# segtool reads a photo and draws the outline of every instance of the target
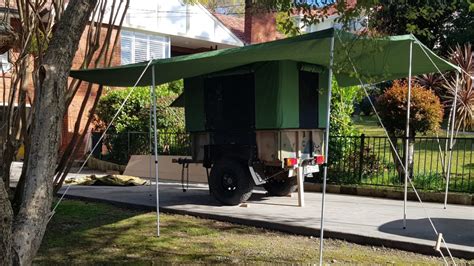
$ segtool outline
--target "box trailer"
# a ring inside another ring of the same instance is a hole
[[[324,162],[323,151],[323,138],[327,108],[327,96],[328,72],[325,67],[286,60],[255,63],[224,71],[216,72],[184,79],[184,96],[171,106],[185,106],[186,129],[191,135],[192,160],[176,160],[177,163],[202,163],[203,167],[211,170],[208,179],[211,194],[223,204],[235,205],[245,201],[250,197],[253,187],[261,185],[272,195],[283,196],[295,191],[297,184],[297,167],[302,165],[303,177],[319,172],[319,166]]]

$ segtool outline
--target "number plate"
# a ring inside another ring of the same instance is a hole
[[[319,172],[319,166],[317,165],[308,165],[304,167],[304,173],[306,174]]]

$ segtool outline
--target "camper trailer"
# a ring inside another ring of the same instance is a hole
[[[318,172],[322,168],[325,173],[328,168],[321,165],[328,160],[321,155],[328,154],[328,147],[322,145],[329,142],[327,134],[329,102],[330,97],[329,88],[333,70],[340,87],[377,83],[427,73],[456,70],[457,67],[440,58],[411,35],[376,38],[358,35],[334,29],[327,29],[290,38],[236,48],[211,51],[198,54],[162,59],[110,68],[72,71],[71,77],[98,84],[113,86],[152,86],[153,97],[156,85],[185,78],[185,92],[174,105],[185,107],[186,127],[192,138],[192,158],[176,161],[183,164],[198,163],[210,170],[209,183],[211,193],[223,204],[235,205],[248,199],[255,185],[262,185],[270,194],[284,195],[295,189],[295,178],[301,186],[304,177]],[[153,123],[154,140],[155,174],[158,189],[158,149],[157,124],[155,119]],[[327,178],[323,173],[323,195]],[[152,102],[156,112],[156,101]],[[298,193],[301,199],[304,193]]]
[[[302,165],[303,176],[311,175],[319,171],[320,166],[324,161],[323,139],[327,107],[327,94],[328,74],[323,67],[291,61],[271,61],[256,63],[233,69],[184,79],[184,93],[180,101],[185,110],[186,130],[191,134],[192,160],[177,160],[178,163],[200,163],[211,172],[208,176],[209,187],[212,195],[223,204],[236,205],[249,199],[254,186],[262,185],[271,195],[285,196],[297,189],[297,168]]]

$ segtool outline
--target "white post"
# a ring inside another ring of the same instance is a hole
[[[300,132],[298,130],[296,133],[295,131],[297,143],[296,141],[297,149],[297,161],[298,159],[296,171],[297,169],[297,176],[298,196],[298,206],[303,208],[305,204],[304,199],[304,172],[303,161],[301,157],[302,153],[301,151],[302,149],[301,141],[302,141]]]
[[[403,228],[406,229],[407,223],[406,225],[407,201],[407,190],[408,186],[409,166],[410,153],[409,150],[409,131],[410,129],[409,124],[410,119],[411,97],[411,92],[412,60],[412,47],[414,43],[410,42],[409,55],[409,61],[408,84],[407,106],[406,123],[405,146],[405,164],[404,197],[404,203],[403,224]]]
[[[159,185],[158,152],[157,127],[157,120],[156,105],[157,99],[156,95],[155,76],[155,69],[153,64],[152,66],[152,90],[153,112],[153,119],[154,141],[154,157],[155,171],[156,193],[156,202],[157,234],[158,238],[160,235],[160,224],[159,203]]]
[[[298,159],[297,177],[298,195],[298,205],[299,207],[303,207],[305,206],[304,197],[304,178],[303,167],[301,164],[300,159]]]
[[[298,180],[297,179],[298,184],[298,207],[304,207],[304,179],[303,170],[303,166],[299,165],[297,171],[296,169]]]
[[[324,156],[323,177],[322,200],[321,214],[320,235],[320,257],[319,264],[323,266],[323,250],[324,246],[323,242],[324,234],[324,222],[325,200],[326,189],[327,177],[328,157],[329,143],[330,119],[331,106],[332,86],[332,72],[334,56],[334,35],[333,35],[331,39],[330,48],[330,59],[328,73],[328,92],[327,105],[326,126],[324,146]],[[333,34],[336,34],[335,31]]]
[[[448,193],[449,188],[450,176],[451,166],[452,160],[453,138],[455,125],[456,111],[457,103],[459,80],[459,74],[457,71],[456,74],[455,93],[454,97],[453,106],[452,110],[451,133],[449,141],[449,153],[448,164],[446,170],[446,185],[445,190],[444,209],[448,208],[447,207]]]

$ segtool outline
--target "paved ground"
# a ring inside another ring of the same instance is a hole
[[[436,237],[426,217],[424,209],[416,202],[408,202],[408,212],[407,229],[402,229],[402,201],[383,199],[331,194],[327,194],[326,217],[326,236],[343,239],[358,243],[374,245],[380,245],[430,254],[433,253]],[[297,207],[297,199],[296,194],[292,197],[268,197],[261,191],[256,191],[249,202],[249,207],[239,207],[221,206],[210,197],[206,186],[195,184],[191,185],[188,191],[183,193],[181,185],[177,183],[160,183],[160,206],[162,211],[192,215],[284,231],[298,234],[319,236],[321,193],[305,193],[306,207]],[[427,211],[439,231],[443,233],[450,248],[456,256],[474,259],[474,206],[449,205],[447,210],[443,209],[442,204],[425,203]],[[154,186],[121,187],[71,186],[67,194],[69,197],[112,202],[117,204],[146,209],[155,209],[155,186]]]
[[[327,195],[325,236],[342,239],[362,244],[379,245],[423,253],[432,254],[436,237],[426,217],[425,211],[417,202],[408,202],[408,212],[407,229],[402,229],[403,202],[395,200],[332,194]],[[297,207],[297,196],[289,197],[267,197],[263,191],[256,191],[249,202],[249,207],[220,206],[210,195],[206,185],[191,184],[187,192],[182,192],[181,183],[160,183],[160,207],[162,211],[185,214],[289,232],[297,234],[319,236],[321,201],[321,193],[305,193],[306,207]],[[426,210],[439,232],[442,232],[450,248],[455,256],[474,259],[474,206],[449,205],[446,211],[441,204],[425,203]],[[123,187],[78,186],[72,185],[67,193],[67,197],[98,201],[104,201],[124,206],[152,210],[156,209],[155,186]],[[21,163],[14,163],[12,167],[12,181],[16,180],[21,172]],[[98,172],[85,170],[80,174],[72,174],[76,171],[71,171],[70,179]],[[65,186],[60,192],[64,192]]]

